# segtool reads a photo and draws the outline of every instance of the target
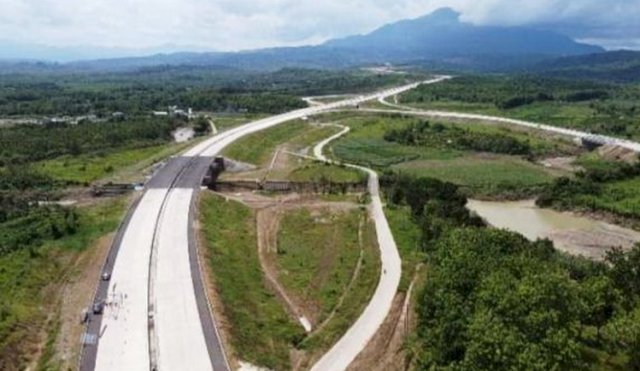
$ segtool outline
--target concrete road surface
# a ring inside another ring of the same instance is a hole
[[[379,281],[373,296],[361,315],[356,321],[329,351],[311,368],[316,371],[333,370],[345,370],[349,365],[365,347],[381,326],[391,308],[401,277],[401,261],[396,244],[384,213],[379,191],[378,174],[371,169],[356,165],[342,164],[368,173],[368,187],[371,198],[370,211],[371,216],[374,221],[381,258],[381,268]],[[330,142],[348,133],[351,128],[345,127],[342,131],[322,141],[313,148],[314,156],[322,161],[332,162],[323,155],[323,148]]]
[[[148,184],[145,192],[123,225],[110,252],[105,267],[112,270],[111,281],[98,284],[95,301],[105,300],[107,305],[102,315],[92,315],[84,340],[84,346],[80,363],[80,370],[148,370],[154,368],[161,370],[187,369],[192,370],[229,370],[203,285],[193,232],[193,197],[212,158],[225,147],[243,136],[292,120],[328,111],[338,111],[368,101],[396,95],[416,87],[417,83],[365,96],[360,96],[337,102],[298,110],[250,123],[221,133],[199,144],[180,157],[174,158],[156,174]],[[369,185],[372,198],[371,208],[381,249],[382,275],[373,297],[360,317],[348,331],[314,367],[315,370],[340,370],[346,368],[374,334],[389,310],[400,277],[400,262],[388,224],[384,216],[378,190],[377,175],[372,170],[361,168],[369,173]],[[480,115],[434,111],[365,110],[373,112],[397,112],[435,117],[448,117],[491,121],[534,128],[579,138],[594,138],[591,134],[573,130],[503,118]],[[640,152],[640,144],[625,140],[595,135],[596,139]],[[436,83],[449,78],[442,76],[424,83]]]
[[[139,203],[132,217],[122,240],[113,270],[106,297],[100,298],[108,303],[104,311],[98,336],[100,347],[95,362],[95,369],[100,371],[123,370],[149,370],[149,351],[147,318],[148,282],[149,264],[156,219],[168,190],[154,189],[146,192]]]
[[[203,285],[192,228],[194,195],[212,158],[225,147],[241,137],[288,121],[323,112],[351,107],[366,101],[401,93],[420,85],[415,83],[366,96],[360,96],[342,101],[298,110],[250,123],[221,133],[197,145],[179,157],[171,159],[148,183],[144,194],[125,225],[122,239],[117,239],[110,255],[115,260],[109,285],[99,285],[95,301],[105,300],[108,304],[102,315],[91,316],[91,323],[87,328],[80,366],[81,370],[174,370],[178,369],[201,370],[228,370],[229,366],[225,357]],[[439,77],[424,83],[435,83],[441,81],[446,77]]]

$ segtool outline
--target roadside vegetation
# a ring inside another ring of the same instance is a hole
[[[223,313],[230,326],[231,342],[238,357],[242,360],[274,369],[289,369],[289,349],[298,344],[304,337],[304,328],[293,322],[273,293],[266,287],[256,247],[256,225],[254,213],[248,208],[234,201],[226,201],[221,197],[204,193],[200,207],[200,219],[209,256],[209,261],[218,294],[223,305]],[[241,228],[244,232],[238,233]]]
[[[143,147],[134,147],[109,151],[99,151],[94,153],[75,156],[66,155],[50,160],[41,161],[33,165],[34,169],[53,178],[57,181],[68,184],[89,184],[95,181],[108,179],[112,181],[121,182],[132,180],[143,181],[141,173],[144,169],[173,155],[191,146],[193,142],[175,144],[170,143]]]
[[[640,255],[640,246],[627,253],[615,250],[608,254],[607,261],[602,263],[566,256],[554,249],[550,241],[542,240],[530,242],[515,233],[487,228],[464,207],[466,199],[457,186],[437,180],[387,174],[381,180],[389,203],[397,210],[406,210],[421,233],[418,248],[428,266],[423,289],[418,298],[417,338],[410,346],[410,363],[419,368],[466,369],[490,370],[501,369],[638,369],[640,358],[638,343],[640,328],[635,324],[640,306],[640,290],[631,282],[638,282],[637,270],[631,267]]]
[[[344,334],[360,315],[369,301],[378,283],[380,272],[380,260],[377,245],[377,239],[373,223],[365,223],[362,233],[362,243],[363,249],[362,264],[358,273],[357,279],[352,282],[348,289],[342,292],[344,298],[339,307],[335,308],[335,315],[318,331],[313,332],[301,342],[300,347],[304,349],[312,350],[317,349],[327,350]]]
[[[27,209],[19,208],[3,214],[0,226],[0,370],[16,370],[26,368],[27,362],[34,362],[34,349],[39,349],[45,335],[55,334],[59,325],[56,319],[58,315],[57,308],[60,286],[74,277],[73,262],[93,245],[97,239],[115,230],[123,215],[126,208],[125,199],[119,198],[89,207],[69,209],[56,206],[31,206]],[[8,210],[3,206],[2,211]]]
[[[313,127],[300,120],[296,120],[288,123],[281,124],[267,130],[252,134],[242,138],[232,144],[223,150],[224,155],[235,160],[258,165],[268,164],[276,150],[278,146],[289,142],[293,142],[297,143],[303,147],[311,145],[315,141],[330,135],[335,129],[317,126]]]
[[[302,209],[285,213],[278,230],[276,265],[278,269],[279,280],[287,290],[293,293],[309,306],[316,322],[321,322],[336,306],[340,297],[346,288],[357,265],[363,247],[359,239],[360,225],[364,216],[359,210],[333,212],[329,210],[313,210]]]
[[[472,112],[523,119],[531,121],[575,128],[596,133],[605,134],[621,137],[640,138],[640,130],[637,123],[640,118],[640,107],[638,103],[640,96],[640,86],[631,84],[621,85],[599,82],[561,79],[522,75],[504,76],[461,76],[439,84],[425,85],[401,95],[401,103],[422,108]]]
[[[288,179],[294,181],[306,181],[322,183],[324,182],[341,183],[366,183],[366,176],[363,172],[344,166],[328,164],[310,160],[306,160],[303,165],[298,166],[288,175]]]
[[[362,172],[345,166],[321,163],[312,159],[312,146],[339,131],[339,127],[306,122],[299,120],[282,124],[240,139],[232,144],[223,151],[224,155],[234,160],[256,165],[260,168],[237,174],[227,173],[223,174],[223,179],[236,178],[249,179],[288,180],[298,182],[314,182],[320,184],[322,189],[327,189],[344,192],[339,183],[365,183],[366,175]]]
[[[293,362],[306,364],[331,346],[349,327],[364,309],[378,282],[380,266],[374,225],[366,220],[366,212],[355,205],[334,204],[307,206],[284,211],[276,230],[263,230],[263,240],[269,240],[272,232],[275,245],[261,247],[264,251],[259,253],[256,214],[249,208],[235,201],[228,201],[219,196],[204,194],[201,199],[200,218],[212,274],[232,345],[239,359],[257,365],[274,369],[291,369]],[[309,334],[290,312],[289,305],[293,305],[305,314],[313,326]],[[293,302],[286,305],[264,274],[272,275]],[[237,232],[240,228],[244,231],[240,236]],[[222,221],[218,215],[225,215]]]

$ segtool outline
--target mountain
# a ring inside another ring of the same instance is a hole
[[[514,63],[518,66],[545,58],[603,52],[600,47],[578,43],[565,36],[552,32],[520,27],[477,26],[460,21],[460,14],[448,8],[444,8],[422,17],[386,25],[368,34],[337,39],[315,46],[262,49],[235,53],[186,53],[158,54],[146,57],[93,60],[68,63],[56,68],[77,70],[130,69],[162,65],[230,66],[247,69],[277,69],[285,67],[328,68],[342,68],[370,64],[392,63],[397,64],[419,62],[455,68],[505,69]]]
[[[566,57],[548,60],[536,64],[531,70],[546,75],[559,77],[601,80],[621,83],[636,82],[640,82],[640,52],[636,51],[628,51],[622,50],[603,53]]]
[[[568,37],[552,32],[520,27],[477,26],[459,21],[460,14],[449,8],[443,8],[429,15],[416,19],[402,21],[382,27],[366,35],[354,36],[327,42],[324,47],[346,49],[360,53],[367,53],[385,58],[402,59],[424,59],[447,58],[465,56],[492,55],[514,56],[525,55],[574,55],[601,52],[602,48],[595,46],[578,43]]]

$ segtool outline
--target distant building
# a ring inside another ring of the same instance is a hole
[[[192,119],[194,117],[192,109],[188,108],[187,110],[181,109],[174,105],[175,106],[169,106],[167,111],[153,111],[153,116],[158,117],[177,117],[184,118],[188,120]]]

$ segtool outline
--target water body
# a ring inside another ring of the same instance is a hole
[[[470,200],[466,207],[475,212],[492,226],[517,232],[521,234],[531,241],[540,238],[548,238],[553,241],[556,248],[571,254],[580,255],[595,259],[602,259],[609,248],[619,246],[625,248],[631,248],[635,243],[640,242],[640,233],[630,229],[620,227],[612,224],[565,212],[560,212],[549,209],[542,209],[536,206],[534,200],[510,202],[494,202]]]

